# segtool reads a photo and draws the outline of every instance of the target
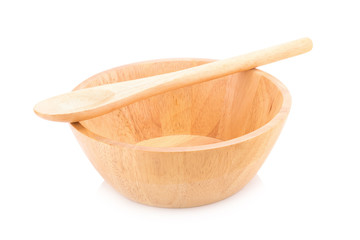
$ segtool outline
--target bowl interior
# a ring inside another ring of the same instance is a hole
[[[96,118],[80,122],[86,129],[97,135],[116,141],[146,146],[159,147],[194,146],[220,142],[235,138],[251,132],[261,127],[270,121],[279,111],[283,104],[283,95],[278,86],[264,73],[258,70],[252,70],[234,74],[207,82],[172,91],[137,102]],[[85,81],[76,88],[77,89],[135,79],[179,70],[203,64],[212,60],[186,59],[177,59],[175,60],[163,60],[133,64],[112,69],[94,76]]]

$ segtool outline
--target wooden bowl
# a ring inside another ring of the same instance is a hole
[[[254,177],[272,148],[282,128],[290,109],[291,98],[285,86],[274,77],[262,71],[255,69],[173,91],[138,102],[93,119],[71,124],[72,130],[87,156],[105,181],[131,200],[152,206],[177,208],[198,206],[215,202],[226,198],[237,192]],[[76,89],[135,79],[179,70],[203,64],[213,60],[195,59],[173,59],[142,62],[119,67],[98,74],[81,83]]]

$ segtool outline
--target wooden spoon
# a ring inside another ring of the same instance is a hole
[[[210,63],[187,69],[175,72],[139,79],[94,87],[71,92],[53,97],[40,102],[34,107],[35,113],[41,117],[52,121],[75,122],[90,119],[107,113],[121,107],[146,98],[172,90],[214,79],[238,72],[248,70],[263,65],[298,55],[312,50],[312,41],[308,38],[303,38],[294,41],[235,57]]]

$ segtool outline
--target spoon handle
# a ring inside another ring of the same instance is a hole
[[[157,94],[183,87],[199,83],[218,78],[238,72],[249,70],[257,67],[295,56],[308,52],[312,49],[312,41],[308,38],[302,38],[297,40],[260,50],[234,57],[209,63],[195,67],[167,74],[159,75],[152,78],[149,82],[152,86],[152,91]]]

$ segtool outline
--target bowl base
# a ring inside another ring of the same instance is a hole
[[[211,137],[196,135],[168,135],[170,136],[166,136],[148,139],[137,143],[136,145],[142,146],[155,147],[181,147],[196,146],[210,144],[221,142],[223,141],[212,137]]]

